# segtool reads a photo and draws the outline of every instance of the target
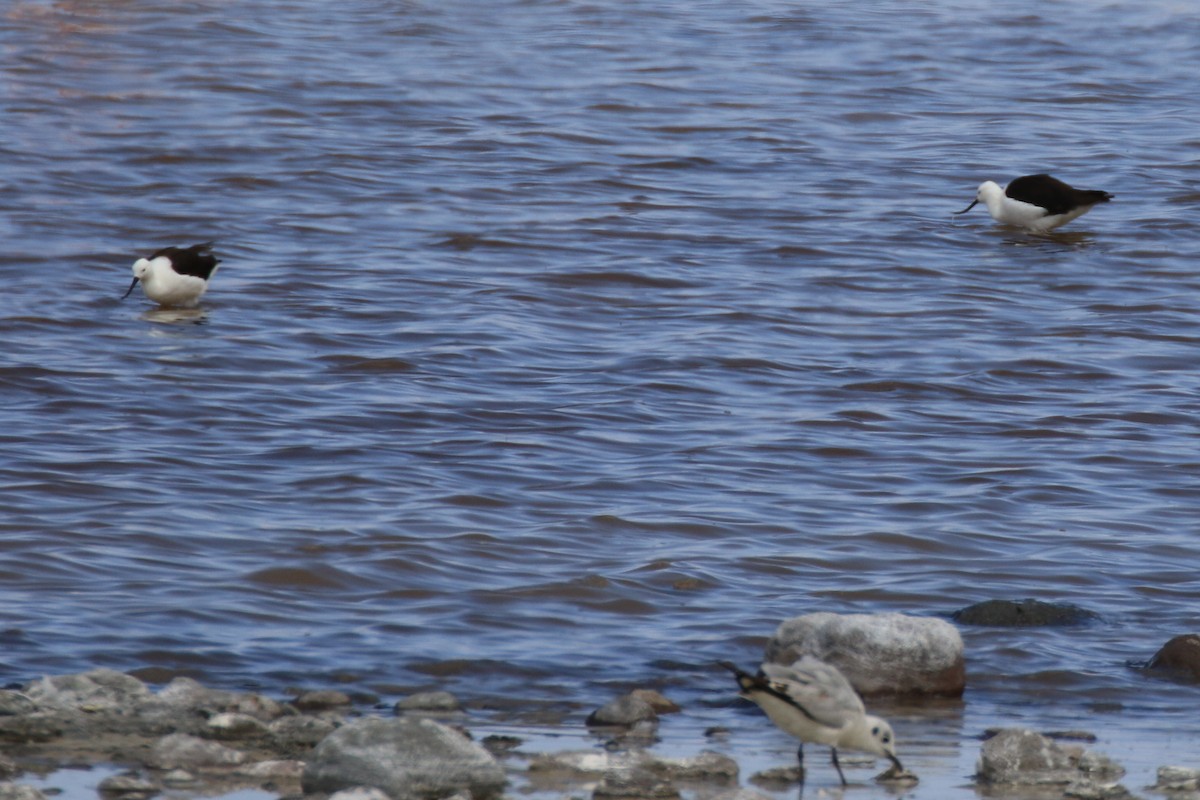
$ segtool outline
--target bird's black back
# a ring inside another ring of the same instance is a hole
[[[182,275],[188,275],[207,280],[220,262],[211,252],[212,242],[185,247],[166,247],[154,253],[149,259],[152,260],[161,256],[166,256],[171,261],[173,270]]]

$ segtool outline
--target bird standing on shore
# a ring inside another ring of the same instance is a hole
[[[904,770],[895,752],[893,732],[889,724],[881,718],[866,714],[861,698],[837,668],[811,656],[806,656],[789,666],[767,663],[762,664],[758,675],[750,675],[728,662],[719,663],[735,675],[741,696],[759,705],[775,725],[802,742],[797,753],[803,776],[803,743],[808,742],[831,746],[831,758],[843,786],[848,785],[838,761],[838,748],[860,751],[889,758],[898,774]]]
[[[132,266],[133,280],[122,299],[126,298],[141,280],[146,297],[164,306],[179,307],[194,307],[208,287],[208,283],[221,261],[211,254],[212,242],[188,247],[167,247],[154,252],[150,257],[137,259]]]
[[[955,214],[964,214],[980,202],[984,202],[990,214],[997,222],[1021,227],[1034,232],[1046,232],[1072,221],[1090,210],[1097,204],[1110,201],[1114,196],[1106,191],[1077,189],[1047,174],[1018,177],[1003,188],[989,179],[979,186],[976,198],[966,209]]]

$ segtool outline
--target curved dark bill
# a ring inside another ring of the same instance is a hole
[[[980,200],[977,199],[971,203],[967,208],[959,212],[952,212],[956,215],[965,213],[973,208]]]
[[[131,293],[138,282],[140,278],[134,277],[134,278],[129,288],[125,294],[121,298],[122,300],[126,298]]]
[[[887,755],[896,768],[898,772],[903,772],[904,770],[899,759],[894,755]]]

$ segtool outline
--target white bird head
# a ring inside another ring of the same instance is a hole
[[[963,214],[971,210],[978,202],[983,202],[990,207],[993,202],[1003,197],[1003,189],[993,181],[988,181],[982,182],[978,188],[975,200],[966,208],[959,212],[953,212],[956,214]]]
[[[895,736],[889,723],[884,719],[871,715],[864,715],[861,725],[862,735],[856,737],[853,746],[864,751],[888,758],[898,770],[904,770],[895,751]],[[851,746],[850,742],[845,746]]]

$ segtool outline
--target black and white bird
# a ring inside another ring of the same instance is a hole
[[[122,299],[127,298],[140,280],[147,297],[163,306],[178,307],[194,307],[207,289],[209,282],[221,261],[211,254],[212,242],[188,247],[166,247],[155,252],[147,258],[138,258],[132,266],[133,280]]]
[[[888,758],[894,766],[897,775],[904,772],[895,750],[894,734],[888,722],[878,717],[867,714],[860,696],[837,668],[811,656],[805,656],[789,666],[764,662],[757,675],[751,675],[726,662],[719,663],[735,675],[741,696],[759,705],[775,725],[801,742],[798,752],[799,765],[803,771],[803,743],[808,742],[830,746],[833,764],[844,787],[847,783],[838,760],[838,748],[865,752]]]
[[[976,198],[967,208],[955,214],[964,214],[980,202],[984,202],[992,217],[999,223],[1021,227],[1034,232],[1046,232],[1072,221],[1092,209],[1097,204],[1110,201],[1114,196],[1106,191],[1077,189],[1047,174],[1038,174],[1016,178],[1004,188],[992,181],[986,181],[979,186]]]

